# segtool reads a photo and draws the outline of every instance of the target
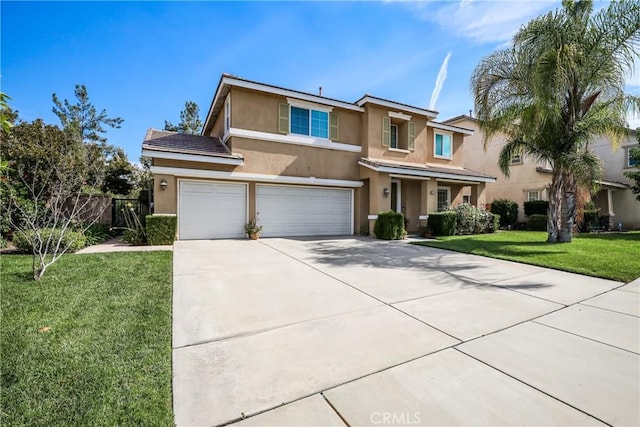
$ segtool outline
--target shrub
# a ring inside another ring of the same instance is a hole
[[[491,213],[492,217],[490,221],[489,226],[485,232],[492,233],[499,229],[500,226],[501,216],[497,214],[492,214]]]
[[[374,224],[374,233],[377,238],[387,240],[398,240],[403,239],[406,234],[404,226],[404,214],[392,211],[386,211],[379,214]]]
[[[596,230],[600,228],[599,209],[585,209],[583,212],[583,219],[579,227],[579,232],[587,232],[591,230]]]
[[[176,237],[177,225],[177,217],[174,215],[159,215],[148,215],[146,218],[146,233],[149,245],[172,245]]]
[[[87,246],[95,245],[104,242],[113,236],[110,230],[110,227],[104,224],[95,223],[90,225],[85,229],[83,233],[85,237]]]
[[[456,218],[456,234],[478,234],[487,232],[492,225],[493,217],[491,213],[482,208],[477,208],[467,203],[463,203],[455,208]]]
[[[74,252],[86,246],[86,237],[80,232],[67,229],[62,237],[60,247],[68,247],[68,252]],[[31,243],[37,241],[36,233],[33,229],[26,231],[19,231],[13,234],[13,242],[18,249],[22,252],[29,253],[33,253],[33,247]],[[47,241],[51,242],[48,253],[53,253],[56,243],[60,238],[62,233],[60,229],[42,229],[40,232],[40,236],[45,246]]]
[[[518,209],[518,204],[512,200],[506,199],[496,199],[491,203],[490,208],[491,213],[496,214],[500,216],[500,226],[504,227],[513,226],[517,223]]]
[[[428,215],[428,219],[427,224],[431,229],[434,236],[445,236],[454,235],[456,230],[456,213],[453,211],[446,211],[442,212],[433,212]]]
[[[539,214],[533,214],[529,216],[528,226],[529,230],[536,231],[547,231],[548,216]]]
[[[534,215],[547,215],[548,211],[549,203],[550,202],[542,200],[536,201],[530,201],[524,202],[524,209],[525,215],[529,216]]]

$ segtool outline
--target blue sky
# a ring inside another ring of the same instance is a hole
[[[85,84],[94,105],[124,119],[123,128],[107,131],[108,142],[124,147],[133,162],[139,158],[142,140],[148,127],[162,128],[165,120],[177,122],[185,101],[192,100],[199,104],[204,119],[221,74],[225,72],[262,82],[314,93],[322,86],[323,95],[352,102],[366,93],[421,107],[429,107],[437,77],[445,58],[450,53],[444,81],[435,106],[441,120],[467,112],[473,107],[469,87],[471,72],[480,59],[506,43],[519,26],[536,16],[559,6],[560,1],[462,1],[418,2],[394,1],[374,2],[1,2],[1,90],[12,97],[11,104],[27,122],[39,118],[51,123],[58,123],[52,112],[51,93],[72,100],[75,83]],[[629,88],[637,94],[640,83],[632,79]]]

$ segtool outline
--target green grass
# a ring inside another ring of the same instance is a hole
[[[173,425],[171,390],[171,252],[129,252],[91,255],[66,255],[50,268],[38,283],[31,279],[31,257],[23,255],[2,255],[0,261],[2,316],[0,327],[1,352],[0,425]],[[48,332],[38,332],[43,327],[51,328]]]
[[[513,261],[625,282],[629,282],[640,276],[640,232],[601,234],[586,234],[574,235],[573,242],[566,244],[546,244],[546,232],[516,231],[501,231],[493,234],[489,234],[440,237],[436,240],[420,242],[415,244]]]

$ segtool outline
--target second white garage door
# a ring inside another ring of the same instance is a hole
[[[283,186],[275,185],[256,185],[256,210],[259,214],[258,219],[263,228],[261,235],[265,237],[294,236],[347,235],[353,233],[352,224],[352,190],[327,188]]]
[[[244,227],[247,217],[247,184],[188,181],[182,181],[179,186],[178,213],[178,231],[180,240],[230,238],[241,238],[245,236]]]

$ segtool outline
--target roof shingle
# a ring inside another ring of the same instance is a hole
[[[223,157],[238,157],[231,154],[227,148],[219,138],[165,131],[153,129],[149,129],[143,142],[143,149],[149,150],[200,155]]]

